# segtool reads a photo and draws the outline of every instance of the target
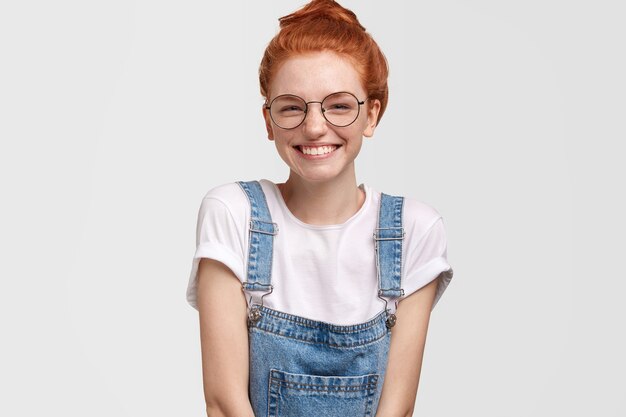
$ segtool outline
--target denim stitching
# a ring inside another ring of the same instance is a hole
[[[296,324],[312,329],[327,330],[334,333],[347,334],[357,333],[364,330],[367,330],[379,324],[379,322],[384,321],[384,312],[379,313],[376,317],[366,322],[354,325],[348,325],[344,326],[340,325],[335,325],[328,323],[313,320],[275,310],[264,306],[261,311],[275,317],[287,320]]]
[[[247,278],[246,282],[251,285],[244,285],[244,288],[250,291],[257,291],[253,284],[258,284],[266,286],[271,285],[271,278],[273,251],[273,239],[278,230],[277,225],[271,221],[271,215],[268,208],[266,199],[259,181],[250,181],[246,182],[240,181],[238,183],[246,196],[250,204],[250,222],[248,226],[249,234],[249,244],[248,259]],[[264,225],[271,225],[269,232],[265,230],[258,230],[253,225],[259,226],[259,229],[264,229]],[[262,263],[264,260],[268,263],[264,269]]]
[[[374,232],[377,270],[379,285],[379,294],[386,297],[396,297],[402,295],[401,281],[402,267],[402,241],[404,237],[404,233],[402,226],[403,197],[392,196],[381,192],[377,229]]]
[[[355,392],[362,391],[365,389],[369,390],[377,386],[377,382],[371,382],[359,385],[338,386],[318,384],[313,384],[297,383],[289,381],[286,381],[280,378],[270,377],[271,380],[280,385],[289,388],[301,390],[312,391],[321,391],[334,392],[332,391],[341,392],[341,391],[348,392]],[[372,395],[369,392],[368,395]]]
[[[288,335],[281,333],[277,333],[270,330],[258,327],[250,327],[249,333],[255,330],[271,335],[278,337],[281,337],[293,340],[312,345],[317,345],[334,348],[341,349],[349,349],[368,346],[385,338],[390,332],[388,331],[379,336],[374,339],[365,341],[357,344],[353,344],[339,345],[331,343],[320,341],[314,341],[306,339]]]

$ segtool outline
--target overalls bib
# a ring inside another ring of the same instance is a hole
[[[335,325],[282,312],[263,306],[263,297],[272,292],[271,275],[273,251],[273,239],[278,235],[278,227],[272,220],[261,185],[256,181],[238,182],[248,198],[251,208],[247,278],[243,285],[243,290],[264,292],[259,303],[249,302],[249,396],[255,417],[306,417],[311,416],[336,417],[358,417],[375,415],[383,385],[391,336],[391,328],[395,323],[395,316],[387,307],[387,298],[396,298],[405,294],[401,288],[402,242],[404,235],[402,227],[402,214],[403,198],[381,194],[377,228],[373,232],[379,289],[378,297],[385,301],[385,309],[370,321],[353,325]]]

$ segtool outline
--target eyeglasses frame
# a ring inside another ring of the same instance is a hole
[[[282,94],[277,96],[263,107],[268,110],[272,121],[276,126],[284,130],[292,130],[297,128],[302,125],[306,119],[308,112],[309,104],[315,103],[319,103],[320,105],[322,115],[327,122],[336,127],[347,127],[353,124],[358,118],[360,114],[360,109],[361,107],[369,97],[367,97],[361,101],[352,93],[345,91],[340,91],[329,94],[321,100],[323,101],[311,101],[307,102],[301,97],[294,94]],[[337,125],[328,120],[325,115],[325,110],[322,106],[322,103],[329,97],[336,94],[348,94],[355,98],[357,102],[358,106],[357,110],[357,114],[352,122],[346,125]],[[293,127],[289,128],[285,128],[279,125],[274,119],[272,115],[271,108],[272,105],[275,100],[281,97],[285,97],[286,96],[295,97],[303,101],[305,105],[304,116],[301,122],[297,125]]]

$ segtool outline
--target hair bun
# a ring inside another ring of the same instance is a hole
[[[365,31],[365,28],[359,22],[356,15],[350,10],[343,7],[333,0],[313,0],[305,6],[293,13],[279,19],[281,29],[294,24],[301,24],[307,22],[324,20],[329,21],[341,22],[346,24],[358,26],[361,30]]]

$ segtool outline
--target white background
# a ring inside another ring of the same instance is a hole
[[[6,1],[0,7],[0,177],[2,181],[0,291],[0,416],[204,416],[197,312],[184,301],[194,249],[197,211],[205,191],[224,182],[264,178],[283,182],[288,172],[264,134],[257,71],[264,47],[279,27],[277,19],[301,6],[303,1]],[[373,139],[367,139],[357,164],[358,180],[382,191],[412,196],[433,205],[444,216],[449,238],[448,255],[456,276],[432,316],[415,416],[625,416],[624,264],[625,221],[623,149],[626,106],[625,9],[621,1],[532,0],[518,1],[345,1],[385,51],[391,67],[389,107]]]

